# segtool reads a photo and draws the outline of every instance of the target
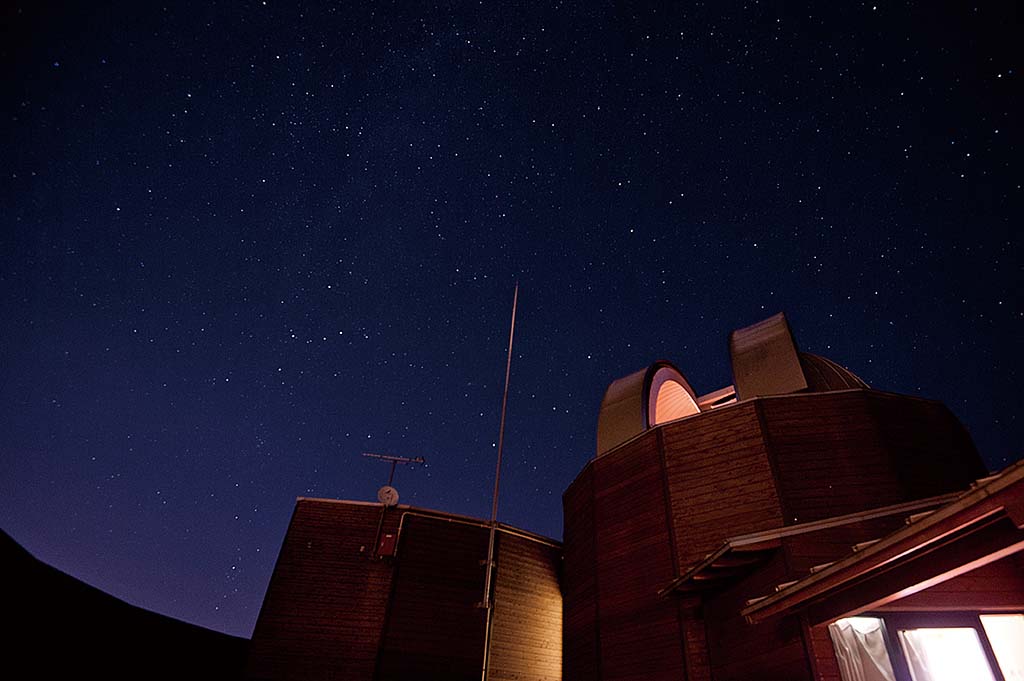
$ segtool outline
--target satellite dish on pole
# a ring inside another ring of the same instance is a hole
[[[412,458],[372,453],[364,453],[362,456],[382,460],[391,464],[390,472],[387,484],[378,489],[377,496],[378,501],[385,506],[395,506],[398,502],[399,495],[397,491],[392,485],[397,464],[425,464],[425,459],[422,457],[416,457]]]
[[[379,488],[377,495],[378,501],[385,506],[393,506],[397,505],[399,498],[398,490],[388,484]]]
[[[362,453],[364,457],[373,458],[390,463],[390,471],[387,484],[379,488],[377,492],[377,500],[382,506],[374,544],[374,557],[379,559],[385,556],[394,556],[395,544],[397,538],[393,535],[384,535],[384,540],[391,539],[390,548],[383,548],[381,533],[384,526],[384,519],[388,509],[397,505],[399,498],[398,492],[392,485],[397,464],[425,464],[425,459],[421,457],[403,457],[373,453]]]

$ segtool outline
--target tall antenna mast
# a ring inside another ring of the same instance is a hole
[[[518,293],[518,282],[515,283],[507,357],[504,389],[502,402],[493,494],[489,533],[488,549],[483,597],[481,606],[487,610],[482,675],[482,681],[486,681],[489,661],[489,648],[493,616],[491,597],[494,563],[495,538],[497,526],[497,516],[504,433],[515,324]]]

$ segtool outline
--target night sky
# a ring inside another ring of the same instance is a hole
[[[785,310],[801,349],[829,356],[880,389],[940,399],[965,422],[990,468],[999,469],[1022,455],[1021,147],[1020,20],[1016,3],[893,6],[887,3],[522,3],[296,6],[272,0],[234,3],[4,3],[0,36],[3,74],[0,163],[0,526],[39,558],[132,603],[235,635],[250,634],[297,496],[373,500],[389,469],[361,451],[425,457],[428,465],[400,468],[395,482],[403,503],[488,517],[513,288],[520,285],[499,520],[560,538],[562,491],[594,453],[597,410],[608,382],[659,359],[674,361],[701,394],[731,384],[727,333]]]

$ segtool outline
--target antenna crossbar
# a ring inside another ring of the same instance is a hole
[[[393,462],[406,464],[411,463],[416,463],[421,464],[425,463],[425,459],[422,457],[405,457],[374,453],[363,452],[361,456]]]
[[[420,464],[424,464],[426,460],[422,457],[405,457],[374,453],[364,453],[361,453],[363,457],[373,458],[389,462],[391,463],[391,467],[387,485],[389,486],[392,484],[396,467],[399,464],[409,464],[413,463]]]

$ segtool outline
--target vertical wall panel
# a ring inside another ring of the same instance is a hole
[[[963,489],[986,472],[963,428],[942,405],[926,400],[871,391],[832,392],[758,401],[764,420],[766,437],[778,479],[787,524],[811,521]]]
[[[389,615],[376,678],[383,680],[479,681],[483,662],[485,611],[476,605],[482,600],[484,569],[480,562],[487,556],[488,532],[486,528],[438,519],[406,515],[396,555],[397,566]]]
[[[588,681],[599,678],[599,645],[597,623],[597,609],[598,589],[596,569],[596,547],[593,500],[593,464],[586,467],[567,489],[563,497],[564,525],[564,571],[563,674],[565,681]]]
[[[771,466],[763,440],[754,402],[725,408],[665,426],[663,430],[666,472],[680,568],[700,560],[731,536],[779,527],[783,521]]]
[[[493,618],[488,679],[492,681],[562,681],[562,600],[558,576],[562,549],[499,531]]]
[[[813,627],[805,627],[806,636],[808,640],[808,647],[816,681],[843,681],[831,637],[828,631],[828,625],[821,625]]]
[[[391,582],[391,564],[371,557],[381,506],[300,499],[297,504],[253,634],[247,668],[247,677],[254,679],[351,679],[355,681],[372,679]],[[386,517],[385,531],[394,532],[398,521],[398,510],[390,509]]]
[[[683,635],[685,665],[686,669],[685,681],[712,681],[708,648],[707,633],[702,608],[701,597],[697,595],[679,597],[671,596],[678,600],[680,624]]]
[[[879,429],[886,447],[892,452],[898,454],[895,458],[897,471],[908,498],[919,498],[963,489],[973,481],[988,474],[986,469],[967,431],[946,406],[938,402],[884,393],[868,393],[866,397],[879,423]]]
[[[762,401],[760,405],[771,452],[776,468],[787,524],[813,521],[908,500],[898,477],[894,452],[887,451],[876,419],[868,412],[865,391],[842,393],[822,393]]]
[[[596,460],[594,464],[596,562],[599,593],[598,619],[601,675],[606,681],[633,679],[679,679],[684,673],[682,635],[675,603],[657,594],[674,576],[674,569],[661,456],[656,432],[652,432]]]
[[[760,681],[764,679],[777,679],[789,681],[810,681],[811,672],[804,642],[802,625],[796,616],[781,617],[756,625],[749,625],[740,614],[747,598],[771,592],[772,587],[786,579],[788,574],[783,554],[779,552],[762,568],[740,581],[721,590],[710,593],[706,598],[704,612],[707,624],[707,633],[713,680],[718,681]]]

